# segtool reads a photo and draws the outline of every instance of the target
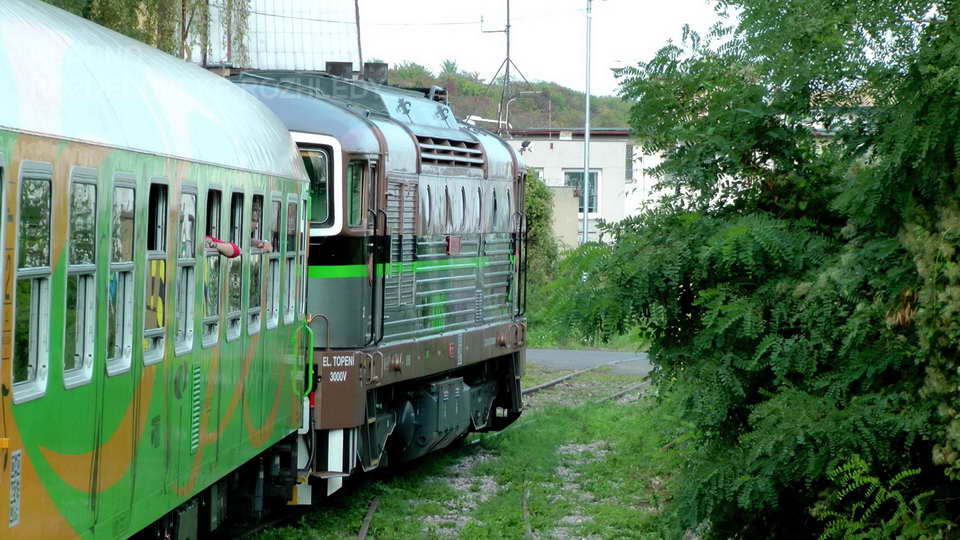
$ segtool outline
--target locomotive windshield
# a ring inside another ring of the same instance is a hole
[[[310,180],[310,193],[311,197],[310,220],[316,224],[324,224],[331,218],[329,190],[330,164],[328,152],[321,149],[301,149],[300,153]]]

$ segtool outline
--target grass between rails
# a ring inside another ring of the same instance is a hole
[[[523,508],[526,497],[531,529],[541,538],[660,538],[660,510],[680,458],[673,444],[685,431],[674,403],[644,396],[639,401],[571,406],[547,404],[525,414],[518,424],[496,437],[486,438],[478,445],[441,452],[390,472],[365,477],[302,517],[298,525],[265,531],[257,537],[263,539],[355,538],[371,499],[379,496],[380,506],[372,521],[370,536],[380,539],[437,538],[524,538],[526,529]],[[599,381],[612,375],[600,373],[594,376]]]

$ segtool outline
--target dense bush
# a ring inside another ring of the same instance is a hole
[[[706,37],[689,34],[683,46],[667,46],[648,62],[628,71],[622,92],[634,102],[630,120],[646,151],[664,156],[656,170],[664,197],[657,209],[608,228],[611,246],[584,246],[563,264],[549,310],[583,337],[640,328],[650,337],[657,378],[663,391],[683,394],[685,416],[695,427],[677,489],[666,512],[675,535],[693,527],[714,538],[810,537],[825,531],[824,517],[842,515],[849,498],[831,496],[831,472],[856,455],[884,487],[896,479],[898,492],[916,511],[880,504],[873,516],[883,527],[856,530],[895,530],[906,537],[920,537],[935,526],[939,534],[956,534],[942,518],[960,515],[956,478],[960,475],[960,268],[957,175],[960,153],[960,13],[952,2],[881,0],[869,3],[828,0],[743,0],[718,3],[721,9],[736,7],[737,27],[718,27]],[[911,516],[933,516],[920,527],[893,523]]]

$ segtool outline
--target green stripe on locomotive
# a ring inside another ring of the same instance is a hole
[[[47,496],[76,534],[85,538],[113,538],[137,531],[300,426],[303,368],[298,316],[288,323],[281,304],[278,327],[268,330],[265,301],[261,301],[261,331],[250,336],[247,326],[251,266],[247,257],[243,263],[240,338],[226,342],[227,271],[221,273],[218,345],[202,348],[203,282],[207,261],[202,255],[196,256],[196,286],[192,292],[194,339],[190,352],[175,355],[179,193],[182,180],[196,187],[198,223],[204,223],[206,187],[222,189],[221,227],[229,222],[229,200],[233,189],[244,193],[244,219],[249,217],[254,190],[265,195],[265,209],[274,193],[281,194],[284,212],[291,192],[302,202],[302,185],[294,181],[138,153],[0,131],[0,153],[5,159],[3,189],[8,227],[16,228],[21,159],[49,163],[53,168],[50,236],[52,266],[49,275],[49,353],[44,395],[11,405],[12,424],[4,435],[23,447],[27,465],[35,469],[43,495],[31,487],[23,489],[22,513]],[[136,189],[136,228],[134,245],[132,357],[127,371],[110,375],[106,373],[108,313],[106,301],[96,302],[96,333],[91,381],[67,389],[64,380],[64,352],[69,241],[68,219],[70,170],[77,164],[97,170],[96,297],[104,300],[109,293],[113,184],[118,172],[133,176]],[[144,250],[148,224],[149,183],[156,178],[168,178],[168,215],[166,258],[151,262]],[[156,307],[165,329],[163,360],[149,366],[144,363],[143,335],[146,303]],[[146,274],[162,272],[162,298],[149,298]],[[16,258],[8,258],[4,269],[9,280],[16,286]],[[24,520],[17,531],[42,530]],[[286,291],[286,268],[280,271],[280,291]],[[24,298],[18,298],[16,310],[24,309]],[[4,332],[12,330],[13,321],[5,321]],[[204,232],[197,226],[198,246]],[[281,266],[289,259],[280,252]],[[263,262],[264,282],[269,264]]]
[[[508,256],[444,255],[438,259],[377,264],[374,273],[377,279],[389,279],[403,272],[412,272],[421,279],[431,274],[431,286],[439,291],[431,294],[428,289],[415,294],[416,300],[405,307],[387,302],[386,313],[387,319],[417,319],[406,327],[393,332],[388,329],[385,333],[385,342],[441,333],[451,329],[462,328],[464,323],[453,318],[452,313],[464,311],[463,307],[476,308],[477,299],[474,294],[453,298],[446,290],[460,279],[453,272],[470,270],[476,286],[483,290],[486,269],[509,265],[510,276],[501,299],[491,301],[488,294],[481,294],[482,321],[477,321],[475,312],[469,317],[473,323],[498,322],[510,317],[515,287],[515,259],[512,253]],[[360,298],[368,299],[371,289],[369,285],[370,270],[366,264],[311,264],[308,268],[308,286],[311,296],[322,296],[328,301],[309,311],[326,312],[334,315],[332,325],[345,317],[354,319],[351,323],[354,329],[366,330],[365,334],[355,331],[352,342],[345,340],[341,329],[335,326],[333,347],[362,347],[369,336],[370,321],[364,317]],[[513,241],[501,234],[501,243]],[[344,298],[333,302],[339,296]]]

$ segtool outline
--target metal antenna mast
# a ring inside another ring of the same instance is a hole
[[[529,82],[516,65],[511,58],[511,46],[510,37],[511,25],[510,8],[511,0],[507,0],[507,16],[505,28],[501,30],[481,30],[484,33],[506,33],[506,56],[488,86],[492,86],[496,81],[501,71],[504,71],[504,81],[501,92],[501,96],[498,108],[498,134],[502,134],[505,128],[504,121],[505,104],[511,96],[509,88],[511,75],[511,68],[512,66],[529,86]],[[481,29],[482,29],[483,20],[481,17]]]
[[[361,36],[360,9],[359,0],[355,0],[356,27],[357,31],[357,42],[359,62],[359,66],[358,70],[360,74],[360,78],[363,79],[364,73],[364,69],[362,49]]]
[[[590,157],[591,101],[590,97],[591,87],[590,69],[591,65],[591,37],[592,15],[592,0],[587,0],[586,23],[586,76],[585,109],[584,152],[584,165],[582,199],[582,244],[586,244],[589,240],[590,184]],[[598,194],[594,194],[595,198],[599,200]]]

